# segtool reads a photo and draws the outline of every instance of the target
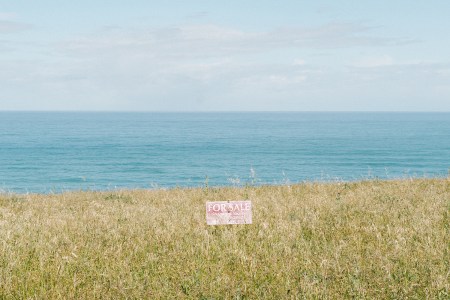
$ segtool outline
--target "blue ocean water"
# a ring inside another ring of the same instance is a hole
[[[293,183],[308,180],[320,181],[337,180],[358,180],[370,178],[440,177],[448,176],[450,165],[450,113],[320,113],[316,112],[274,113],[130,113],[92,112],[0,112],[0,192],[59,192],[69,190],[172,187],[181,186],[211,186],[257,184],[274,184]]]

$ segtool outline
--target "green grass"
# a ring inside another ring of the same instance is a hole
[[[393,181],[367,181],[351,183],[310,183],[288,186],[272,186],[233,188],[211,188],[93,192],[73,192],[56,195],[0,195],[0,299],[184,299],[335,299],[346,298],[371,299],[449,299],[450,179],[416,179]],[[206,226],[205,201],[250,199],[253,204],[253,225]]]

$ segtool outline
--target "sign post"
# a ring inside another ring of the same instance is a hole
[[[252,206],[251,201],[228,201],[206,202],[206,220],[208,225],[217,225],[240,224],[252,224]]]

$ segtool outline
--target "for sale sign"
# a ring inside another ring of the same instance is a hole
[[[216,225],[239,224],[252,224],[252,208],[251,201],[218,201],[216,202],[206,202],[206,219],[208,225]]]

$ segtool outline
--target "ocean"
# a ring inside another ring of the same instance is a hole
[[[450,162],[450,113],[297,112],[185,113],[125,112],[0,112],[0,192],[27,193],[56,193],[72,190],[105,190],[127,188],[156,188],[259,185],[264,184],[289,184],[306,181],[349,181],[379,178],[383,179],[449,176]]]

